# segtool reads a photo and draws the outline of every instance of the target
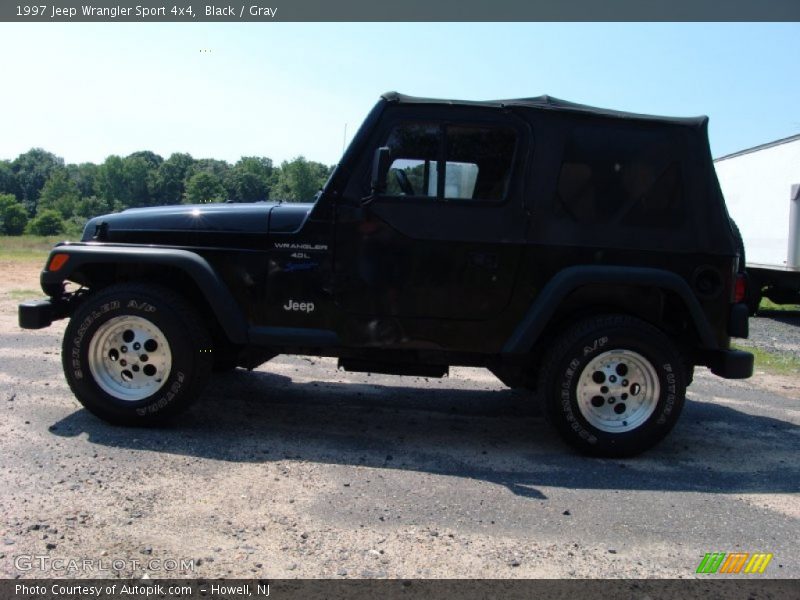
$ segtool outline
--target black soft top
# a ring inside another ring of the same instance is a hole
[[[535,183],[528,182],[523,201],[538,216],[531,221],[530,238],[544,244],[588,246],[605,249],[658,250],[734,255],[736,248],[727,212],[714,169],[708,141],[708,117],[677,118],[637,114],[582,105],[547,96],[506,100],[474,101],[421,98],[390,92],[383,95],[376,109],[388,106],[474,108],[489,110],[510,110],[534,127],[538,151],[531,154],[531,172],[537,174]]]
[[[571,102],[546,95],[528,98],[497,100],[475,101],[448,99],[435,99],[411,96],[392,91],[382,94],[382,98],[388,102],[403,104],[417,104],[463,106],[473,106],[491,108],[497,108],[516,107],[528,109],[576,113],[609,118],[642,121],[704,128],[708,122],[708,116],[686,117],[668,117],[625,112],[595,107]]]

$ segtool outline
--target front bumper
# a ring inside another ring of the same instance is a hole
[[[18,309],[18,314],[19,326],[24,329],[39,329],[47,327],[52,324],[54,311],[52,302],[49,300],[31,300],[19,304]]]
[[[39,329],[47,327],[52,324],[53,321],[65,318],[71,314],[73,304],[79,300],[81,294],[76,292],[71,294],[65,294],[60,297],[40,300],[32,300],[23,302],[18,305],[18,318],[19,326],[24,329]]]
[[[718,350],[708,354],[706,358],[706,364],[715,375],[728,379],[745,379],[753,375],[754,359],[754,355],[746,351],[736,350]]]

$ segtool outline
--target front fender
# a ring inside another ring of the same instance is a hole
[[[41,274],[40,280],[43,291],[51,297],[61,296],[64,281],[83,267],[90,265],[143,264],[161,265],[179,269],[188,275],[203,292],[205,299],[231,342],[244,345],[248,340],[248,329],[246,320],[241,310],[228,289],[216,272],[203,257],[193,252],[179,249],[85,243],[68,243],[54,247]],[[67,259],[56,269],[52,259],[59,254],[67,255]]]

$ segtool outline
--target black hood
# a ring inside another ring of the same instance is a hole
[[[269,229],[270,233],[293,233],[299,231],[311,210],[314,205],[313,203],[282,203],[275,205],[270,214]]]
[[[88,222],[84,230],[83,241],[98,239],[102,241],[120,241],[120,234],[136,232],[196,232],[253,234],[271,231],[290,232],[299,229],[313,204],[267,202],[239,203],[182,205],[129,209],[121,212],[95,217]]]

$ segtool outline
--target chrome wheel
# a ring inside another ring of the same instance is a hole
[[[146,398],[157,392],[167,380],[172,366],[172,354],[166,338],[162,331],[150,321],[141,317],[125,315],[113,318],[100,325],[90,341],[88,352],[89,369],[95,381],[102,390],[118,399],[128,401],[138,401]]]
[[[618,349],[602,353],[589,362],[579,376],[576,393],[578,407],[582,416],[590,425],[603,432],[622,433],[634,430],[645,422],[653,414],[660,396],[660,386],[656,369],[645,357],[631,350]]]

